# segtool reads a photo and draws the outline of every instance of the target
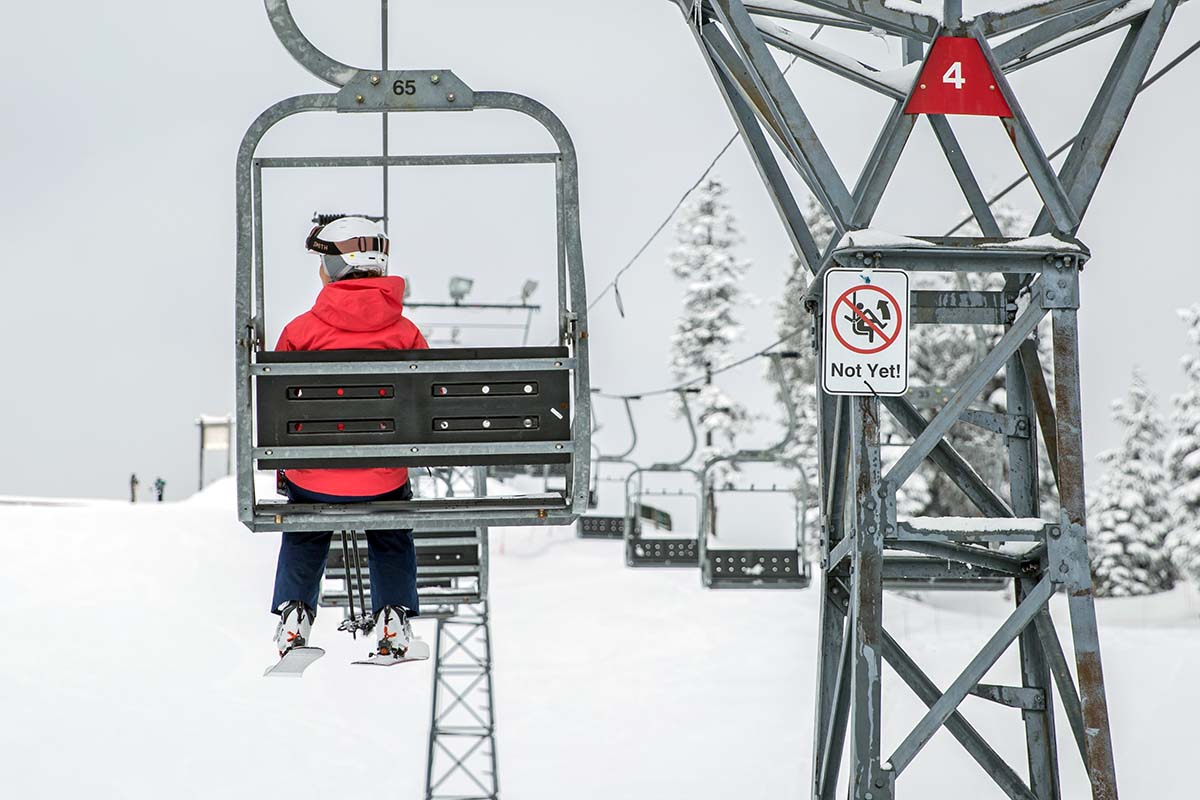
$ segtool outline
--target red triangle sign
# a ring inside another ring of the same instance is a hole
[[[1013,113],[1001,92],[978,41],[970,37],[955,37],[943,36],[935,40],[912,90],[905,110],[906,114],[970,115],[1012,117]]]

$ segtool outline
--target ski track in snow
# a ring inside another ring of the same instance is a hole
[[[0,773],[7,798],[260,798],[286,791],[295,800],[374,793],[382,780],[390,797],[423,797],[431,665],[372,671],[348,665],[368,648],[336,631],[337,611],[322,609],[313,640],[329,652],[299,680],[265,680],[260,674],[272,662],[274,618],[267,612],[278,534],[251,534],[235,521],[232,485],[225,480],[190,501],[165,505],[1,506],[0,583],[6,593],[0,616]],[[694,571],[635,571],[624,568],[620,542],[575,541],[562,529],[493,530],[492,604],[500,780],[503,796],[527,798],[772,798],[805,796],[808,780],[815,670],[816,592],[706,592]],[[1103,648],[1122,793],[1131,798],[1181,796],[1192,748],[1188,716],[1200,712],[1200,688],[1190,678],[1200,657],[1200,602],[1192,590],[1100,604]],[[888,595],[888,628],[941,687],[948,684],[1012,605],[999,594],[925,596],[926,602]],[[940,731],[900,779],[900,796],[955,800],[970,786],[973,800],[1002,798],[948,734]],[[1018,713],[969,697],[963,712],[1021,772],[1023,736]],[[890,753],[924,709],[890,671],[885,675],[885,746]],[[1064,718],[1058,732],[1065,798],[1086,797],[1085,780]],[[1007,654],[987,680],[1016,682],[1015,656]],[[432,622],[417,620],[416,633],[431,642]],[[1065,623],[1064,605],[1058,597],[1054,616]]]

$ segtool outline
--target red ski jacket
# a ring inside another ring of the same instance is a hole
[[[398,276],[344,280],[326,285],[319,295],[312,309],[291,321],[282,332],[275,350],[288,351],[367,349],[390,350],[428,349],[428,344],[416,326],[403,315],[404,280]],[[406,468],[353,468],[355,469],[287,470],[287,479],[309,492],[348,497],[367,497],[389,493],[408,481]]]

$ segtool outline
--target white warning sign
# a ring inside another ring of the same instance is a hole
[[[904,395],[908,388],[908,363],[909,281],[907,273],[899,270],[869,270],[829,269],[824,276],[824,312],[822,346],[823,388],[830,394]]]

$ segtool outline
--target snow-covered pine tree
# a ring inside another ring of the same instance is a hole
[[[1190,352],[1181,359],[1187,382],[1185,390],[1173,399],[1173,435],[1166,449],[1166,468],[1169,479],[1172,529],[1167,539],[1168,552],[1180,573],[1200,585],[1200,353]],[[1200,347],[1200,304],[1195,304],[1178,312],[1188,327],[1188,336],[1193,347]]]
[[[1174,571],[1164,543],[1170,529],[1167,480],[1163,464],[1164,426],[1155,401],[1139,371],[1135,368],[1127,397],[1114,403],[1114,418],[1123,428],[1122,445],[1099,456],[1107,468],[1100,481],[1089,515],[1091,565],[1098,596],[1126,596],[1150,594],[1171,589],[1174,584]]]
[[[710,178],[698,188],[676,228],[677,244],[667,258],[674,275],[685,283],[683,309],[672,338],[672,371],[677,379],[691,378],[709,368],[718,368],[730,360],[732,345],[741,337],[742,327],[736,317],[735,308],[744,298],[742,283],[750,262],[735,257],[734,248],[742,240],[734,217],[724,197],[726,190],[720,181]],[[745,407],[731,399],[715,384],[705,387],[693,402],[699,430],[714,442],[701,453],[701,459],[736,449],[736,436],[746,430],[749,418]]]

